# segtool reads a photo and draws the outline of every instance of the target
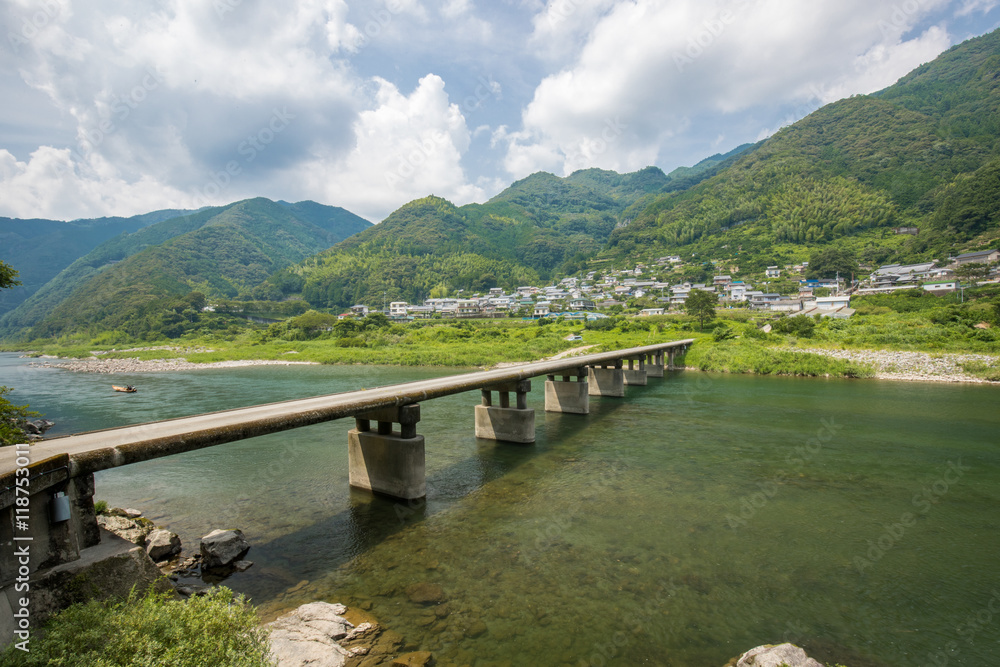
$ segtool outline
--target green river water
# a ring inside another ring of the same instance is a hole
[[[239,527],[251,540],[253,568],[226,580],[226,585],[251,597],[267,618],[306,601],[327,600],[365,608],[416,649],[431,650],[441,664],[718,666],[755,645],[792,640],[818,659],[850,665],[999,665],[1000,648],[1000,389],[994,386],[729,376],[688,372],[627,389],[626,399],[592,399],[590,416],[544,414],[540,378],[528,402],[536,409],[537,443],[526,447],[478,440],[472,435],[474,393],[425,402],[418,430],[426,439],[427,503],[397,503],[348,489],[347,419],[99,473],[96,497],[118,506],[133,506],[180,534],[189,552],[210,529]],[[17,387],[13,399],[46,413],[60,434],[464,372],[460,369],[280,366],[110,376],[28,367],[26,359],[0,354],[0,384]],[[441,587],[445,603],[426,607],[411,601],[415,583]],[[138,385],[135,395],[113,394],[110,383]]]

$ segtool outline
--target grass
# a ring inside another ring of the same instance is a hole
[[[135,596],[120,602],[90,602],[74,605],[54,615],[45,626],[44,633],[31,639],[30,652],[26,653],[12,646],[0,654],[0,667],[40,667],[44,665],[58,665],[66,667],[202,667],[209,665],[224,667],[269,667],[269,644],[256,612],[242,597],[235,597],[230,590],[220,587],[205,596],[194,597],[182,602],[163,595]]]

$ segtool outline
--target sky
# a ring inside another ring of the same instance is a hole
[[[993,30],[1000,24],[1000,0],[371,0],[301,0],[283,3],[264,0],[0,0],[0,216],[67,220],[223,204],[255,196],[341,206],[377,223],[407,201],[433,194],[460,204],[486,201],[516,180],[541,170],[563,176],[590,166],[628,173],[654,164],[666,172],[765,138],[828,102],[881,89],[955,44]]]

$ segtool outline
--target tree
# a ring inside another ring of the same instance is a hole
[[[819,278],[835,278],[839,272],[840,277],[850,280],[851,276],[858,271],[858,263],[853,253],[846,249],[830,246],[817,251],[810,258],[806,276],[810,279]]]
[[[14,269],[9,265],[1,261],[0,262],[0,289],[3,289],[21,285],[20,281],[16,280],[16,276],[18,275],[18,271]]]
[[[6,399],[5,395],[13,390],[4,386],[0,386],[0,446],[9,445],[26,442],[25,424],[28,418],[39,415],[28,410],[28,405],[16,406]],[[18,272],[6,263],[0,261],[0,290],[22,284],[16,278]]]
[[[990,268],[987,264],[981,263],[968,263],[959,266],[954,269],[954,275],[960,279],[974,282],[976,279],[983,278],[989,275]]]
[[[717,294],[695,289],[692,289],[689,293],[684,305],[686,312],[691,316],[699,319],[701,329],[704,329],[705,320],[714,318],[717,299]]]

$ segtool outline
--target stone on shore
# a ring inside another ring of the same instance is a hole
[[[151,522],[143,519],[137,520],[115,515],[99,515],[97,518],[97,523],[108,531],[117,535],[122,538],[141,546],[145,545],[147,536],[156,528]]]
[[[243,558],[250,549],[250,545],[240,530],[225,530],[217,529],[201,538],[200,551],[202,558],[202,566],[208,568],[219,568],[226,567]]]
[[[268,624],[272,653],[278,667],[343,667],[352,653],[340,646],[336,640],[347,637],[354,626],[340,615],[347,611],[343,605],[320,602],[306,604]]]
[[[166,560],[181,552],[182,547],[180,538],[177,534],[165,529],[155,529],[146,538],[146,552],[154,562]]]
[[[754,648],[742,655],[737,662],[737,667],[824,667],[821,663],[809,657],[804,650],[790,643],[784,643],[777,645],[765,645]]]

